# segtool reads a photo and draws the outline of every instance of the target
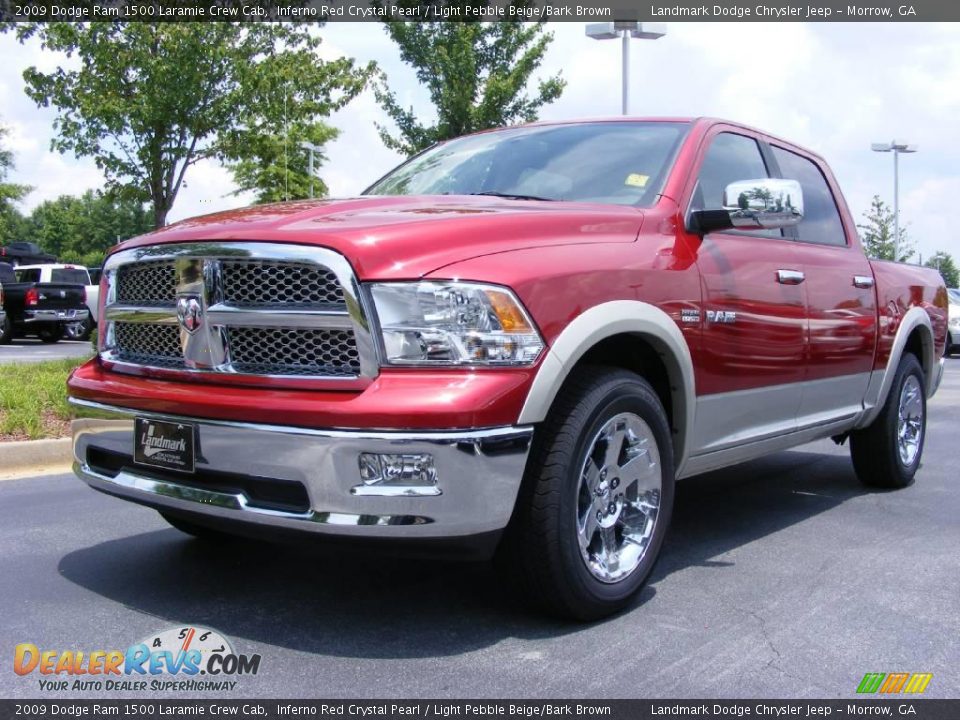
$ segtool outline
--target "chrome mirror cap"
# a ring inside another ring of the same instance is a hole
[[[759,179],[736,181],[726,186],[723,199],[724,209],[728,212],[732,228],[743,230],[784,228],[798,224],[802,219],[804,210],[802,189],[798,181],[786,179],[763,178]]]

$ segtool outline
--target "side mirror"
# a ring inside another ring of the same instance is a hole
[[[725,188],[722,209],[697,210],[691,213],[692,229],[701,233],[706,233],[731,229],[744,230],[761,230],[788,227],[798,224],[803,219],[803,196],[800,184],[796,180],[767,178],[732,182]]]

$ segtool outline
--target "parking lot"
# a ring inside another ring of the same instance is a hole
[[[559,623],[533,615],[517,605],[490,565],[332,557],[319,551],[241,542],[213,548],[169,528],[154,512],[93,492],[69,475],[0,482],[0,603],[4,608],[0,694],[4,697],[54,696],[38,691],[37,676],[19,677],[10,671],[11,647],[23,641],[58,650],[122,649],[151,633],[184,623],[218,628],[240,652],[263,655],[259,675],[240,678],[232,697],[589,697],[851,697],[865,672],[933,672],[925,697],[956,697],[960,692],[960,493],[955,442],[960,421],[960,359],[951,359],[939,395],[930,404],[924,464],[913,487],[895,493],[863,489],[853,474],[847,451],[828,440],[681,483],[673,527],[653,579],[630,610],[592,626]]]
[[[9,344],[0,346],[0,365],[15,362],[33,362],[80,357],[84,357],[91,354],[91,343],[87,341],[77,341],[63,340],[54,344],[46,344],[35,338],[16,338]]]

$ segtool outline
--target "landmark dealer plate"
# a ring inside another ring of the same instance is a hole
[[[192,424],[169,422],[136,418],[134,430],[134,463],[142,465],[183,472],[193,472],[195,468],[195,457],[194,444],[195,430]]]

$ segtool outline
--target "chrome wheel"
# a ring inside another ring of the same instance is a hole
[[[919,452],[923,434],[923,415],[924,411],[921,385],[916,375],[909,375],[906,379],[900,394],[898,416],[897,437],[899,456],[902,463],[908,467],[912,465],[916,459]]]
[[[579,546],[583,560],[591,574],[602,582],[615,583],[629,576],[643,560],[654,532],[661,500],[661,475],[660,456],[653,432],[647,423],[635,413],[621,413],[607,421],[590,442],[580,474],[577,523]]]

